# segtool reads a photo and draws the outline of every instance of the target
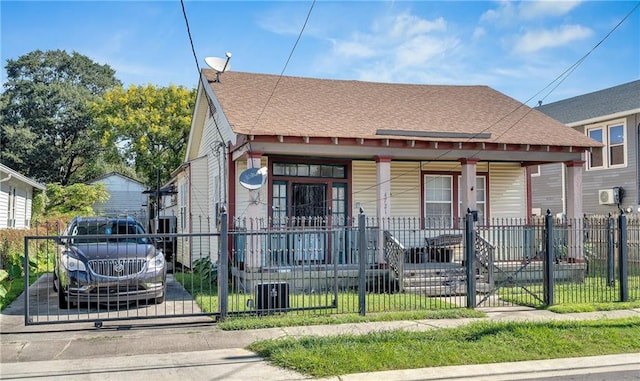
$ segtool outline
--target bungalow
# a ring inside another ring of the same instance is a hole
[[[27,177],[12,169],[0,163],[0,229],[11,228],[22,229],[26,229],[30,228],[31,221],[33,197],[35,191],[44,191],[47,186]]]
[[[601,145],[587,136],[566,128],[559,122],[487,86],[437,86],[320,79],[237,72],[218,73],[204,68],[201,75],[184,164],[174,174],[172,184],[178,192],[172,212],[179,216],[178,233],[218,232],[217,220],[222,206],[228,211],[230,230],[263,230],[302,227],[315,224],[327,227],[344,225],[361,211],[380,221],[396,218],[409,218],[419,222],[417,239],[424,241],[428,229],[435,225],[455,229],[467,210],[477,211],[479,225],[498,219],[530,217],[531,198],[528,168],[545,163],[564,163],[567,167],[568,216],[582,216],[581,182],[584,152]],[[320,236],[275,234],[265,238],[235,235],[233,265],[245,275],[273,270],[273,262],[284,268],[304,260],[319,266],[326,264],[354,265],[354,260],[344,255],[343,240],[330,242]],[[178,247],[178,261],[186,265],[203,256],[217,260],[217,238],[191,237]],[[405,236],[399,241],[406,246],[413,246],[416,237]],[[379,226],[379,239],[374,244],[380,246],[388,226]],[[384,263],[384,257],[379,253],[374,261]]]

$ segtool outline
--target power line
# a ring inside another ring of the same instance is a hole
[[[250,129],[250,134],[253,129],[258,123],[259,120],[263,115],[277,88],[292,57],[295,50],[303,34],[310,17],[312,11],[314,7],[316,0],[313,0],[303,25],[293,46],[286,61],[270,94],[261,111],[255,121],[253,125]]]

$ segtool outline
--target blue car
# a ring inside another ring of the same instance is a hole
[[[72,304],[88,303],[109,304],[119,304],[137,302],[163,303],[166,292],[166,281],[167,267],[163,252],[155,247],[154,240],[149,237],[140,223],[132,218],[76,217],[68,225],[59,241],[54,270],[54,290],[57,291],[59,308],[66,309]]]

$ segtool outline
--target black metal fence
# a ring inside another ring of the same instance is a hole
[[[158,303],[141,300],[123,303],[106,295],[101,303],[73,303],[61,310],[53,270],[65,238],[57,233],[25,237],[25,325],[91,321],[101,325],[102,321],[201,316],[220,318],[239,315],[292,314],[365,314],[383,312],[523,305],[535,307],[569,303],[599,303],[640,300],[640,220],[624,216],[567,220],[547,216],[528,220],[498,219],[486,223],[478,222],[470,214],[459,220],[451,221],[406,218],[374,219],[361,215],[353,220],[310,219],[262,220],[234,219],[229,227],[224,214],[213,233],[211,219],[199,224],[201,233],[146,234],[165,254],[168,269],[166,296]],[[115,264],[122,262],[116,250],[106,250]],[[40,277],[32,285],[28,280],[34,273]],[[96,269],[84,269],[91,278]]]

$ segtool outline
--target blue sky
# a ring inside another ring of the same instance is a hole
[[[199,66],[205,68],[204,58],[232,53],[231,70],[297,76],[405,83],[487,85],[532,106],[541,98],[546,103],[640,79],[640,8],[636,8],[626,21],[599,46],[550,94],[544,88],[594,48],[638,3],[626,1],[415,1],[316,1],[303,33],[285,70],[285,65],[312,6],[311,1],[184,1]],[[165,86],[171,84],[195,87],[198,79],[197,67],[191,48],[180,1],[2,1],[0,1],[2,82],[6,80],[5,62],[37,49],[75,51],[116,70],[116,76],[125,84]]]

